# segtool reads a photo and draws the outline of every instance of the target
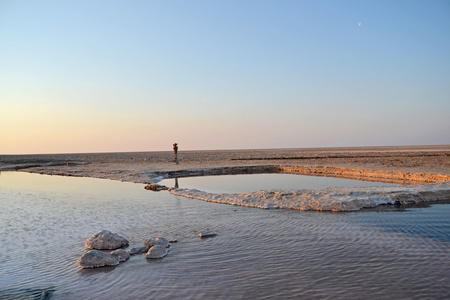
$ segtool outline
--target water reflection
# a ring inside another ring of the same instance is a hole
[[[116,270],[117,266],[107,266],[105,267],[100,268],[84,269],[79,268],[78,273],[82,276],[94,276],[98,274],[107,274]]]
[[[352,187],[375,186],[398,186],[398,184],[381,182],[356,180],[332,177],[316,176],[310,176],[291,174],[247,174],[245,175],[233,175],[203,176],[176,178],[173,187],[177,188],[179,187],[183,188],[196,189],[213,193],[243,193],[261,190],[276,189],[316,189],[332,187]],[[160,182],[161,185],[172,186],[172,179],[165,179]]]

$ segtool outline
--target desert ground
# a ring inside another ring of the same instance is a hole
[[[321,166],[371,171],[450,175],[450,145],[445,146],[420,146],[353,148],[326,148],[292,149],[244,150],[194,151],[178,151],[179,165],[174,164],[174,155],[172,151],[154,152],[63,154],[25,155],[0,155],[0,171],[15,170],[53,175],[77,176],[101,178],[142,183],[152,182],[152,178],[175,171],[204,170],[232,167],[277,166],[302,166],[306,167]]]

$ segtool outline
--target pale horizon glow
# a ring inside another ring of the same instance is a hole
[[[250,149],[417,145],[450,145],[450,3],[446,1],[243,1],[24,1],[0,0],[0,154],[21,154],[160,151],[170,151],[173,143],[178,141],[180,150]]]

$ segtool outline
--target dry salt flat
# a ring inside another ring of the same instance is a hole
[[[165,178],[176,178],[194,176],[265,173],[279,173],[324,176],[408,184],[391,187],[334,188],[305,190],[266,190],[237,194],[215,194],[197,190],[170,188],[169,192],[181,196],[207,201],[260,208],[278,208],[326,211],[350,211],[373,207],[382,204],[407,204],[445,201],[450,199],[450,145],[442,146],[414,146],[392,147],[352,148],[282,149],[254,150],[186,151],[179,150],[178,154],[179,164],[174,163],[173,152],[144,152],[42,155],[2,155],[0,163],[0,170],[19,170],[27,172],[54,175],[102,178],[147,184],[154,184]]]

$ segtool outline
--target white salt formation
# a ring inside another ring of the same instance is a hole
[[[77,262],[81,268],[89,268],[109,266],[115,266],[122,262],[123,262],[129,259],[130,255],[128,252],[122,249],[118,249],[109,253],[97,250],[91,250],[80,257]]]
[[[82,268],[89,268],[109,266],[115,266],[119,264],[120,263],[119,256],[120,255],[113,255],[113,254],[100,251],[96,250],[91,250],[80,257],[77,261],[78,265]]]
[[[148,252],[148,250],[151,248],[148,246],[141,246],[143,247],[131,248],[126,250],[126,252],[127,252],[131,255],[140,254]]]
[[[159,245],[165,247],[170,247],[169,241],[163,237],[156,237],[158,238],[148,239],[150,240],[145,240],[144,245],[151,247],[156,246],[154,245]]]
[[[426,184],[411,186],[385,187],[363,187],[341,188],[312,189],[292,190],[269,190],[237,194],[215,194],[193,189],[168,189],[172,194],[205,201],[219,203],[267,209],[291,209],[325,211],[355,211],[364,208],[372,208],[384,204],[400,204],[404,205],[446,200],[450,199],[450,182]]]
[[[85,244],[88,249],[107,250],[114,250],[122,247],[128,245],[128,241],[123,237],[116,233],[112,233],[107,230],[103,230],[98,232],[90,237],[86,240]]]
[[[156,237],[158,238],[153,238],[145,241],[144,244],[150,248],[146,255],[146,258],[152,259],[153,258],[161,258],[167,255],[169,250],[170,245],[168,240],[163,237]]]
[[[120,249],[110,252],[110,254],[116,257],[119,261],[119,262],[123,262],[129,259],[130,257],[130,253],[122,249]]]
[[[126,250],[122,249],[115,250],[109,253],[104,251],[92,250],[89,251],[80,257],[77,261],[78,265],[82,268],[89,268],[109,266],[114,266],[129,259],[131,255],[146,253],[146,258],[161,258],[167,255],[170,247],[169,241],[163,237],[158,237],[146,240],[145,239],[144,246],[132,248]],[[116,249],[129,244],[128,241],[119,235],[106,230],[104,230],[95,234],[86,240],[86,247],[90,249],[97,247],[102,247],[102,249]]]
[[[154,246],[150,248],[146,255],[146,258],[150,259],[161,258],[167,255],[169,250],[167,247],[160,245],[154,245]]]

